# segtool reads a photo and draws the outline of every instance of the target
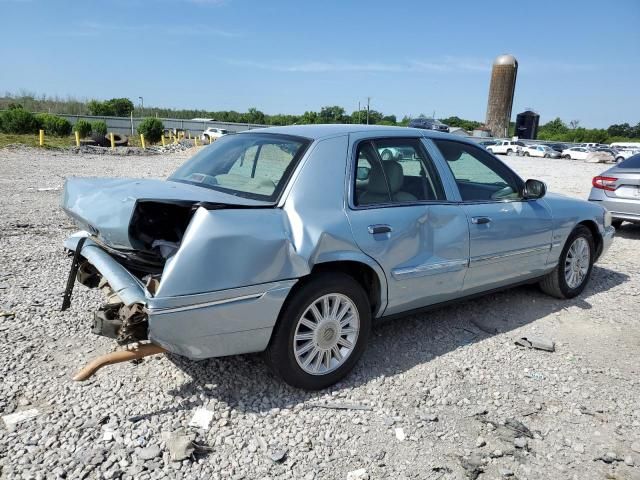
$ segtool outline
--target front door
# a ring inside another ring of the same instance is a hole
[[[388,288],[388,301],[385,316],[454,298],[462,288],[469,255],[468,227],[465,213],[459,205],[447,202],[440,177],[420,140],[415,138],[380,138],[374,139],[351,140],[355,148],[355,159],[348,214],[353,234],[358,246],[381,265],[387,278]]]
[[[507,166],[478,146],[450,140],[433,140],[449,165],[459,191],[463,208],[468,220],[470,236],[470,257],[469,270],[464,281],[464,294],[470,294],[501,286],[545,273],[547,258],[552,244],[552,221],[550,211],[543,200],[527,200],[522,197],[523,183]]]

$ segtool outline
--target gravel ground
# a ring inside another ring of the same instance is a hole
[[[296,479],[395,478],[509,478],[531,479],[640,478],[640,385],[638,374],[640,267],[640,226],[624,225],[607,256],[594,268],[592,281],[580,298],[564,302],[549,297],[530,285],[435,311],[377,325],[367,350],[353,374],[329,391],[309,393],[289,388],[271,375],[257,355],[192,362],[173,356],[155,356],[140,363],[108,367],[87,383],[72,383],[70,375],[92,357],[113,350],[114,343],[89,333],[90,313],[102,302],[100,293],[76,286],[71,309],[62,314],[59,309],[70,261],[62,251],[62,242],[75,228],[58,207],[62,179],[68,175],[133,176],[164,177],[189,156],[191,151],[149,156],[84,155],[20,148],[0,150],[0,310],[16,314],[0,317],[0,415],[37,409],[37,415],[11,429],[0,424],[0,469],[2,478],[289,478]],[[504,159],[524,177],[546,180],[551,190],[586,199],[592,177],[605,167],[573,161],[508,157]],[[182,429],[194,435],[199,448],[191,458],[172,462],[163,433]],[[555,353],[515,347],[513,338],[535,333],[556,340]],[[210,428],[200,429],[188,426],[196,410],[202,408],[213,413]]]

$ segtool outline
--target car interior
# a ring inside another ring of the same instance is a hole
[[[444,197],[442,189],[425,170],[423,162],[413,145],[397,144],[391,146],[385,143],[374,145],[370,142],[363,142],[358,150],[357,172],[355,184],[355,199],[357,205],[366,205],[386,203],[408,203],[427,200],[436,200]],[[388,152],[394,152],[390,159]],[[386,155],[379,155],[384,151]]]

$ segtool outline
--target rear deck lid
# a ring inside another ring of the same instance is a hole
[[[71,177],[66,180],[61,202],[61,206],[79,227],[98,237],[109,246],[120,249],[133,249],[129,237],[129,226],[136,204],[140,200],[154,200],[165,203],[194,204],[199,203],[218,204],[242,207],[260,207],[271,206],[266,202],[249,199],[190,184],[153,179],[109,178],[83,177]]]

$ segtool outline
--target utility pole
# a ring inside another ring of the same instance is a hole
[[[141,105],[141,116],[144,116],[144,104],[143,97],[141,96],[137,97],[140,99]]]
[[[367,109],[366,122],[367,126],[369,124],[369,120],[370,102],[370,98],[372,97],[367,97]]]

